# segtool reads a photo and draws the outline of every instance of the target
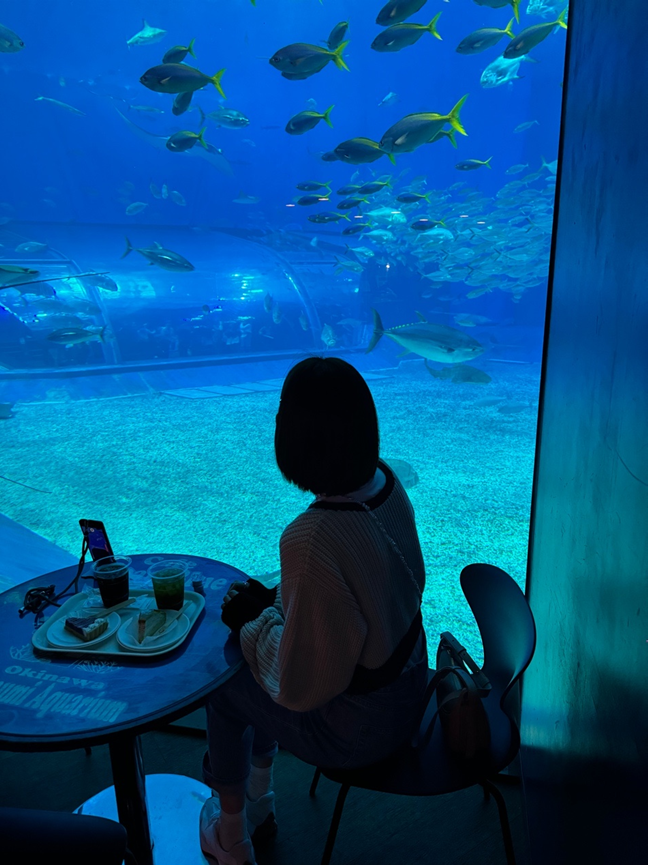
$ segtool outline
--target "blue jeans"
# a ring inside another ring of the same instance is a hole
[[[211,694],[206,706],[208,748],[203,760],[203,777],[206,785],[216,790],[224,786],[235,786],[246,780],[250,771],[251,756],[275,757],[280,745],[303,762],[323,768],[358,768],[382,760],[404,743],[413,730],[427,682],[428,660],[425,635],[422,631],[410,658],[397,681],[367,695],[339,695],[318,709],[302,712],[294,711],[277,704],[255,680],[247,663]]]

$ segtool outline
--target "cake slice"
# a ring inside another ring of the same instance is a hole
[[[138,642],[142,643],[145,638],[160,633],[166,624],[166,616],[164,612],[159,610],[151,610],[153,611],[140,612],[138,620],[137,637]]]
[[[88,617],[70,617],[65,620],[64,628],[86,642],[92,641],[108,629],[108,622],[106,618],[90,616]]]

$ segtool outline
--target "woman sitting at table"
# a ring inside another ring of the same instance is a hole
[[[399,747],[411,735],[427,680],[428,657],[420,610],[426,576],[412,506],[402,485],[387,464],[379,459],[379,432],[375,406],[367,383],[353,366],[338,358],[309,357],[296,365],[285,378],[276,420],[275,451],[278,467],[287,481],[316,495],[316,500],[285,529],[280,540],[281,582],[270,590],[255,580],[233,583],[224,599],[222,621],[239,635],[246,664],[212,694],[207,705],[208,750],[203,761],[203,778],[214,794],[203,806],[200,823],[201,848],[210,862],[220,865],[255,865],[254,847],[277,833],[271,765],[279,745],[306,763],[327,768],[355,768],[379,762]]]

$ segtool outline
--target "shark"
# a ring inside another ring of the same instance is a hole
[[[207,148],[193,148],[184,152],[185,155],[192,156],[197,156],[207,161],[220,171],[229,176],[233,176],[234,172],[229,162],[222,154],[220,150],[211,144],[207,143]],[[145,141],[157,149],[167,151],[166,144],[168,136],[154,134],[144,129],[133,122],[122,113],[119,109],[115,109],[119,115],[127,125],[133,134]]]
[[[152,44],[160,41],[165,35],[167,31],[150,26],[144,18],[143,20],[143,26],[141,30],[129,39],[126,41],[129,48],[135,45],[143,45]]]

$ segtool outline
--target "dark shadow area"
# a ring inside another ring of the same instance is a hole
[[[496,805],[492,798],[485,803],[481,788],[475,787],[444,796],[421,799],[376,794],[356,789],[350,790],[332,860],[337,865],[359,865],[370,862],[401,862],[410,865],[503,865],[505,857]],[[80,803],[113,783],[107,746],[100,746],[87,755],[84,750],[44,754],[0,753],[0,774],[4,781],[0,790],[0,806],[73,811]],[[315,769],[281,749],[276,757],[274,773],[279,831],[276,841],[256,852],[259,865],[319,865],[339,786],[322,777],[314,799],[307,794]],[[206,745],[204,735],[173,731],[150,732],[142,737],[146,774],[169,773],[184,775],[201,780],[200,767]],[[506,801],[518,865],[529,865],[521,790],[511,778],[498,785]]]

